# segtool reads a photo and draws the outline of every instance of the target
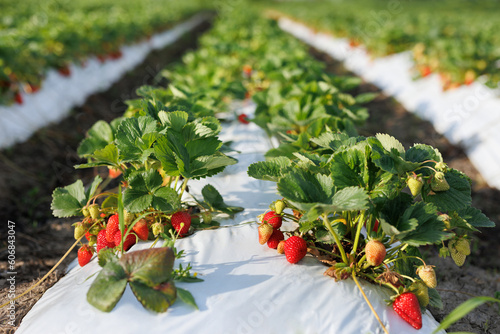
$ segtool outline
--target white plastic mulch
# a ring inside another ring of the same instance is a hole
[[[66,77],[53,70],[49,70],[38,92],[31,94],[22,93],[23,105],[15,104],[7,106],[0,106],[0,148],[4,148],[26,140],[37,130],[53,122],[59,121],[67,115],[73,107],[83,104],[88,96],[107,89],[127,72],[142,62],[152,50],[163,48],[179,39],[183,34],[197,26],[205,19],[204,15],[199,14],[182,23],[166,31],[154,35],[150,40],[124,46],[120,49],[124,55],[119,59],[106,61],[102,64],[94,57],[88,59],[85,67],[73,63],[70,67],[71,75]]]
[[[207,182],[214,185],[221,193],[227,203],[245,207],[245,211],[238,214],[235,218],[223,221],[222,227],[216,230],[200,231],[186,238],[178,240],[176,247],[185,250],[186,256],[182,259],[183,263],[191,263],[194,269],[204,281],[200,283],[176,283],[181,287],[189,290],[194,296],[199,307],[199,312],[178,301],[164,314],[156,314],[143,308],[128,287],[114,310],[109,313],[101,312],[86,302],[86,294],[96,275],[86,279],[100,269],[95,260],[83,267],[79,267],[74,261],[67,275],[46,292],[22,321],[17,333],[90,333],[95,331],[113,333],[225,333],[240,334],[257,333],[261,334],[284,333],[339,333],[346,334],[383,333],[379,325],[352,279],[336,283],[332,278],[322,275],[327,268],[312,257],[307,256],[297,264],[289,264],[283,255],[279,255],[276,251],[258,243],[257,223],[249,223],[256,220],[256,216],[267,209],[270,202],[278,198],[274,183],[252,179],[245,174],[250,163],[264,160],[264,153],[272,146],[265,133],[253,124],[245,125],[234,122],[225,126],[221,135],[222,140],[234,140],[233,147],[241,152],[232,154],[239,160],[238,164],[229,167],[222,173],[206,180],[190,183],[190,192],[196,195]],[[423,328],[417,331],[401,319],[383,300],[388,298],[387,290],[360,280],[365,292],[391,334],[431,333],[438,325],[428,311],[423,317]],[[151,242],[135,245],[132,250],[143,249],[150,246]],[[254,108],[250,105],[239,110],[251,115]]]
[[[465,86],[449,91],[443,91],[438,75],[434,74],[414,81],[412,69],[414,64],[410,52],[401,53],[381,58],[371,59],[370,55],[361,47],[350,47],[348,39],[338,38],[322,33],[318,33],[306,26],[286,18],[280,18],[279,23],[280,27],[308,44],[328,54],[333,58],[343,61],[346,68],[379,87],[387,94],[393,96],[408,110],[431,122],[438,132],[446,136],[451,143],[461,145],[466,151],[469,158],[482,175],[489,185],[500,189],[500,100],[498,90],[491,89],[478,81],[469,86]]]

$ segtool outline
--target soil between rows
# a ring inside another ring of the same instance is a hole
[[[76,148],[90,126],[100,119],[110,121],[122,113],[125,107],[122,101],[135,97],[135,89],[144,84],[166,84],[155,80],[156,76],[167,64],[178,60],[187,49],[195,48],[198,36],[209,27],[207,22],[171,46],[151,54],[144,63],[129,73],[105,93],[92,95],[82,107],[75,108],[68,118],[59,123],[40,130],[26,142],[0,152],[0,188],[5,190],[0,193],[0,211],[5,214],[0,226],[1,235],[5,235],[7,220],[15,221],[16,225],[16,293],[20,294],[39,278],[48,272],[74,241],[71,224],[74,220],[51,218],[50,206],[51,194],[54,188],[72,183],[79,178],[90,181],[100,170],[74,170],[73,165],[81,162],[76,153]],[[387,132],[399,139],[407,147],[417,142],[433,145],[441,151],[446,162],[452,167],[466,172],[473,181],[473,205],[478,207],[496,223],[500,222],[500,208],[494,203],[500,192],[487,186],[462,149],[451,144],[442,136],[436,133],[431,124],[408,112],[391,98],[382,94],[369,104],[370,118],[360,133],[367,136],[380,132]],[[445,304],[444,310],[430,309],[438,322],[455,307],[472,295],[491,295],[500,290],[498,271],[500,267],[500,246],[496,241],[500,233],[498,223],[496,228],[488,229],[474,237],[474,252],[463,268],[456,267],[450,259],[444,260],[438,257],[435,249],[430,248],[423,250],[427,262],[437,265],[440,292]],[[453,326],[451,331],[470,331],[476,333],[500,333],[500,322],[496,306],[484,305]],[[52,273],[49,279],[16,303],[16,325],[47,289],[63,276],[63,268],[77,255],[75,250],[56,272]],[[7,301],[8,286],[6,280],[7,263],[6,240],[0,240],[0,304]],[[311,49],[312,54],[326,63],[328,72],[344,75],[350,74],[337,62],[320,52]],[[363,83],[357,92],[381,92],[375,86]],[[2,320],[0,331],[11,334],[18,327],[10,327]],[[0,319],[6,319],[7,309],[0,310]]]

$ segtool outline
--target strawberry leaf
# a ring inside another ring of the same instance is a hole
[[[171,248],[161,247],[130,252],[125,254],[120,258],[120,262],[128,276],[129,281],[139,281],[148,286],[152,287],[169,280],[171,276],[172,271],[175,258]]]
[[[87,133],[87,138],[82,141],[79,146],[77,152],[80,157],[86,157],[93,154],[95,151],[103,148],[107,145],[113,142],[114,138],[113,131],[112,127],[106,122],[102,120],[98,121],[91,127]]]
[[[113,309],[120,299],[125,289],[127,282],[127,276],[122,266],[117,261],[109,261],[102,269],[90,287],[87,293],[87,301],[96,308],[104,312],[109,312]]]
[[[193,307],[198,310],[198,307],[193,296],[192,295],[189,291],[181,288],[177,288],[177,294],[182,301],[187,304]]]
[[[158,286],[150,287],[140,281],[131,281],[130,284],[132,291],[138,300],[146,309],[159,313],[164,312],[175,302],[176,298],[176,289],[175,285],[172,281],[168,281],[157,285]]]
[[[437,208],[431,204],[422,202],[418,202],[407,208],[401,217],[398,223],[398,227],[405,226],[411,226],[414,228],[402,231],[394,236],[400,241],[416,247],[425,245],[438,243],[447,239],[452,236],[448,233],[443,231],[445,227],[443,222],[438,219],[437,214]]]
[[[461,209],[457,210],[457,214],[463,219],[470,225],[474,228],[485,227],[495,227],[495,223],[493,222],[485,215],[478,209],[469,206]]]
[[[61,218],[80,215],[82,208],[86,205],[88,201],[94,194],[97,188],[102,181],[101,176],[96,176],[90,188],[86,192],[81,179],[72,184],[61,188],[56,188],[53,193],[51,207],[54,216]]]
[[[281,177],[285,174],[287,170],[291,165],[291,160],[285,157],[280,157],[278,158],[274,158],[267,161],[263,161],[254,163],[249,166],[248,171],[248,175],[251,177],[262,180],[278,182]]]
[[[138,118],[127,118],[122,120],[117,128],[116,137],[116,144],[118,148],[121,160],[125,162],[138,161],[143,162],[153,151],[151,147],[159,135],[157,131],[157,123],[154,118],[147,116],[142,116]]]
[[[230,206],[225,203],[224,202],[222,197],[218,191],[212,185],[208,184],[202,190],[202,194],[205,201],[210,207],[212,209],[226,213],[232,215],[236,213],[244,210],[244,208],[236,206]]]
[[[437,162],[443,162],[442,156],[438,149],[434,148],[431,146],[423,144],[416,144],[406,151],[405,157],[407,161],[416,162],[423,162],[429,160],[433,160]]]
[[[422,197],[425,202],[432,203],[441,211],[445,212],[451,210],[460,210],[471,205],[472,200],[471,195],[471,187],[469,179],[460,172],[453,169],[451,169],[444,174],[445,178],[451,188],[446,191],[435,192],[431,191],[429,184],[424,184],[424,188],[422,190]]]
[[[88,155],[87,158],[91,159],[91,162],[84,164],[76,165],[75,167],[76,169],[93,167],[100,166],[118,166],[121,162],[119,158],[118,150],[115,144],[108,144],[107,146],[101,149],[96,150],[93,154]]]

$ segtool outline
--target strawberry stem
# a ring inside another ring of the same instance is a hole
[[[184,192],[187,186],[187,185],[189,178],[185,178],[184,182],[183,183],[179,197],[179,199],[181,199]]]
[[[331,225],[328,220],[328,215],[325,213],[323,216],[323,222],[325,226],[329,231],[334,238],[338,248],[341,254],[343,262],[347,264],[349,264],[345,251],[338,236],[331,226]]]
[[[359,217],[358,221],[358,225],[357,229],[353,246],[351,253],[352,255],[356,254],[357,248],[359,241],[360,236],[362,227],[363,225],[362,223],[365,219],[365,211],[363,211]]]
[[[363,296],[363,297],[371,310],[381,326],[383,330],[386,334],[389,334],[388,330],[386,328],[379,317],[369,300],[363,290],[356,277],[356,275],[354,271],[353,270],[352,275],[353,279],[357,286]]]

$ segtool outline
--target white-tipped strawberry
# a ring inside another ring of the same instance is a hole
[[[422,265],[417,268],[416,273],[429,288],[436,288],[437,284],[437,281],[435,272],[432,265]]]
[[[369,240],[365,247],[366,260],[367,262],[370,266],[376,266],[380,265],[383,261],[386,255],[386,249],[382,242],[381,242],[377,240]]]
[[[264,222],[265,223],[260,224],[258,228],[259,239],[259,243],[262,245],[266,243],[267,243],[274,231],[273,227],[269,224]]]

